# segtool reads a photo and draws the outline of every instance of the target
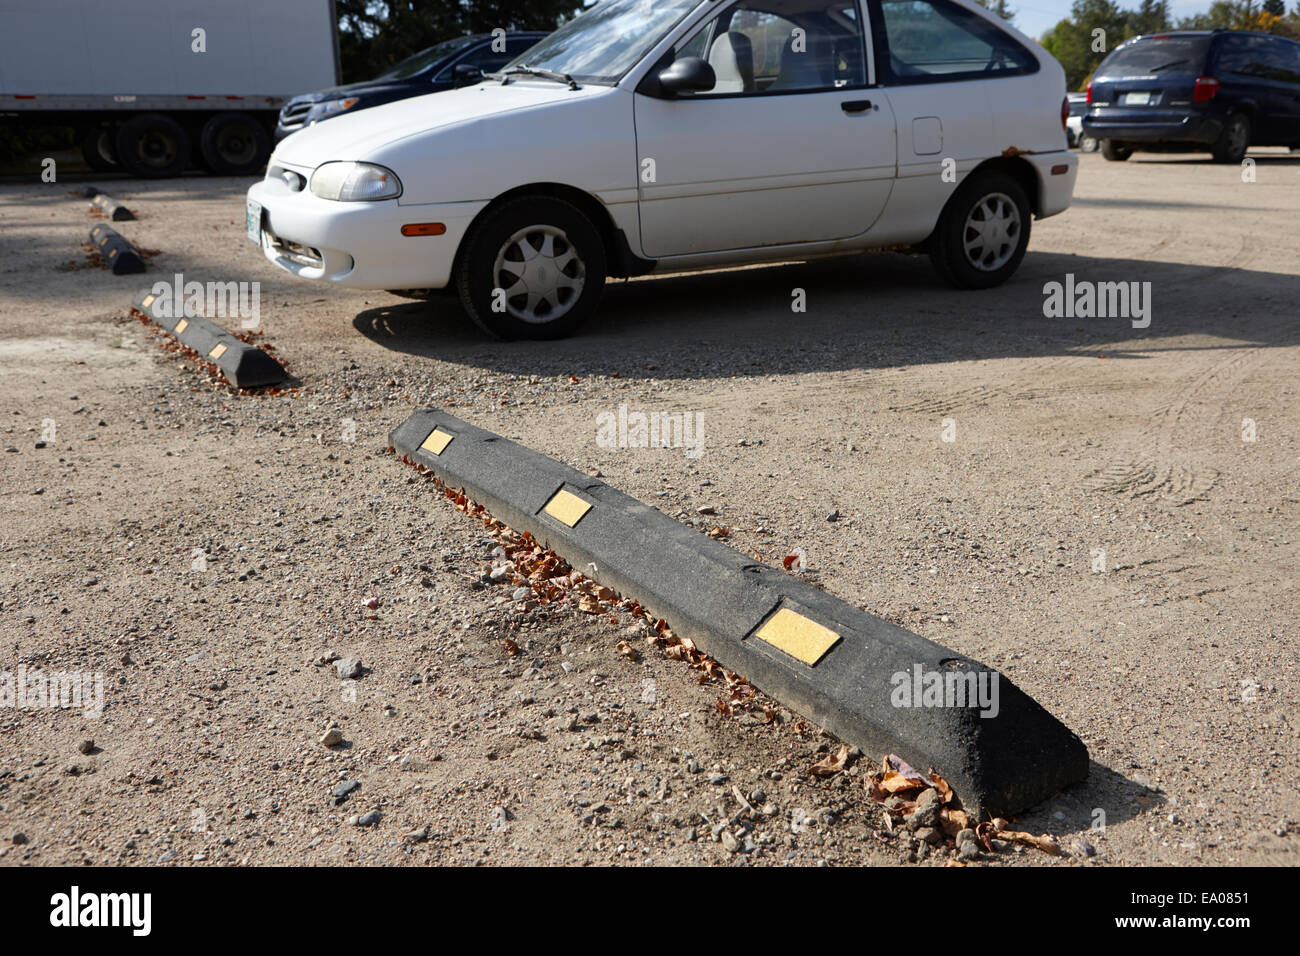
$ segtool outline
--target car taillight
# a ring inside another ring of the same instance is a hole
[[[1070,109],[1068,95],[1062,102],[1060,115],[1061,123],[1063,130],[1067,129],[1067,123],[1069,116]]]
[[[1090,105],[1093,101],[1093,83],[1090,81],[1086,89],[1086,98],[1085,102]]]
[[[1196,78],[1193,98],[1194,102],[1206,102],[1212,99],[1217,93],[1220,87],[1220,82],[1217,78],[1206,76]]]

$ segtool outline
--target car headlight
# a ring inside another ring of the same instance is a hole
[[[325,101],[312,106],[305,119],[307,125],[327,118],[350,108],[360,101],[356,97]]]
[[[399,179],[391,170],[375,164],[355,162],[327,162],[316,168],[311,178],[310,185],[311,192],[319,198],[347,202],[392,199],[401,195],[402,187]]]

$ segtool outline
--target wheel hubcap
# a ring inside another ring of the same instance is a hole
[[[222,132],[218,138],[218,151],[224,160],[233,164],[242,164],[251,161],[255,152],[255,141],[251,135],[246,135],[245,131],[237,128],[231,128]]]
[[[535,324],[555,321],[570,311],[580,298],[585,282],[585,265],[565,233],[557,227],[546,225],[535,225],[517,232],[504,243],[496,257],[493,273],[497,288],[504,291],[506,310],[513,316],[523,321]]]
[[[176,143],[166,134],[159,132],[151,132],[142,139],[139,150],[141,158],[148,165],[160,168],[170,165],[175,159],[178,151]]]
[[[1246,148],[1246,130],[1244,124],[1238,121],[1233,124],[1229,133],[1229,141],[1232,152],[1244,152]]]
[[[993,272],[1004,266],[1013,256],[1019,243],[1021,232],[1021,220],[1017,206],[1005,193],[992,193],[984,197],[975,204],[968,215],[963,232],[963,242],[965,254],[969,263],[980,271]]]

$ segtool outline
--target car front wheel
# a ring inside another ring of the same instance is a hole
[[[952,286],[971,289],[994,287],[1004,282],[1016,271],[1026,252],[1030,234],[1031,211],[1023,189],[1015,179],[1005,173],[987,172],[975,174],[959,187],[945,207],[930,243],[930,257],[937,272]]]
[[[460,261],[456,281],[462,304],[474,322],[487,332],[504,339],[553,339],[567,336],[594,313],[602,293],[607,271],[606,251],[600,233],[583,212],[568,202],[550,197],[531,197],[508,201],[490,213],[473,228]]]

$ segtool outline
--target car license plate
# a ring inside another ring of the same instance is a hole
[[[257,202],[251,199],[246,201],[246,230],[248,238],[252,241],[261,244],[262,220],[262,206]]]
[[[1151,101],[1151,93],[1147,91],[1131,92],[1124,94],[1123,101],[1123,105],[1132,106],[1136,106],[1149,105]]]

